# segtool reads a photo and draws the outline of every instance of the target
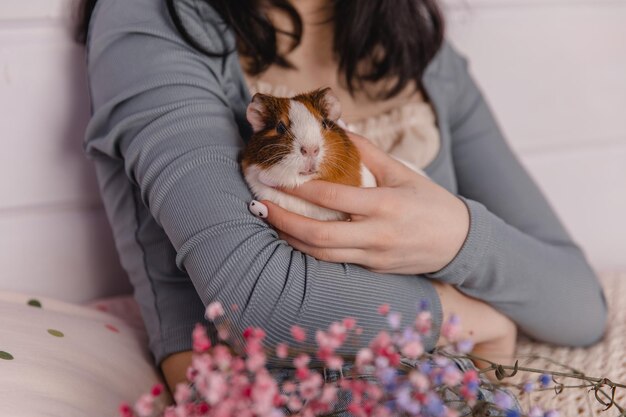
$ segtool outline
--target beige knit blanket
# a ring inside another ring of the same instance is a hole
[[[588,348],[564,348],[533,342],[522,337],[518,344],[517,355],[521,366],[568,371],[543,359],[528,359],[529,356],[535,355],[564,364],[583,372],[587,376],[608,378],[614,382],[626,384],[626,272],[616,273],[600,273],[600,278],[603,285],[609,306],[609,325],[604,337],[598,344]],[[594,392],[584,388],[569,388],[557,395],[554,390],[520,395],[520,402],[526,411],[535,403],[545,409],[551,408],[559,410],[561,417],[586,416],[592,417],[599,416],[613,417],[621,414],[615,406],[603,413],[603,406],[595,400]],[[615,402],[621,406],[626,407],[626,389],[616,389]],[[579,380],[561,377],[558,381],[566,385],[581,385]]]

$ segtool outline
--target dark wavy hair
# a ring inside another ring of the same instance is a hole
[[[346,82],[347,88],[352,94],[366,83],[387,80],[391,82],[382,94],[381,98],[389,98],[401,92],[412,80],[417,88],[421,88],[421,79],[428,64],[442,45],[444,34],[444,20],[436,0],[330,0],[334,9],[332,20],[334,31],[333,51],[338,60],[339,70]],[[294,68],[284,55],[279,54],[276,41],[278,32],[287,35],[292,39],[289,52],[297,48],[301,41],[303,29],[302,19],[289,0],[267,0],[272,6],[281,10],[291,20],[292,32],[283,32],[274,27],[261,7],[262,0],[202,0],[211,5],[236,34],[238,51],[249,63],[245,71],[256,76],[272,65],[288,68]],[[171,17],[178,30],[188,43],[203,53],[213,56],[224,56],[235,51],[209,51],[194,41],[182,24],[175,7],[176,0],[164,0],[167,4]],[[85,41],[89,21],[97,0],[83,0],[79,33],[81,41]]]

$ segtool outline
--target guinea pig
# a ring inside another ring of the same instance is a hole
[[[338,123],[341,112],[341,104],[330,88],[323,88],[289,98],[282,98],[256,93],[247,109],[247,118],[253,129],[253,134],[243,153],[241,165],[245,180],[256,198],[270,201],[290,211],[312,218],[323,220],[346,220],[350,217],[345,213],[321,207],[278,190],[274,187],[293,188],[313,179],[323,180],[352,186],[376,187],[376,179],[362,162],[357,148],[348,137],[345,131]]]

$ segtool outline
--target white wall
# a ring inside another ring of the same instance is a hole
[[[89,112],[82,48],[72,41],[70,18],[73,5],[66,0],[0,0],[0,134],[3,150],[0,154],[0,290],[19,290],[79,302],[129,289],[125,275],[118,263],[110,231],[100,200],[91,164],[82,152],[82,136]]]
[[[474,73],[484,89],[510,141],[596,267],[603,269],[626,269],[626,123],[626,0],[447,0],[450,35],[456,45],[470,57]],[[72,41],[69,28],[73,0],[0,0],[0,137],[4,148],[0,155],[0,289],[23,290],[77,302],[128,288],[118,263],[90,164],[82,155],[82,134],[89,114],[82,49]]]
[[[594,266],[605,269],[626,269],[626,1],[621,0],[446,0],[450,36],[456,46],[470,58],[471,66],[509,140],[566,224],[568,229],[585,250]]]

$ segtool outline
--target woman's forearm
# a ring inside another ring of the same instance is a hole
[[[434,279],[453,284],[466,294],[486,302],[513,319],[524,332],[537,339],[557,344],[585,346],[595,342],[602,336],[606,321],[606,305],[600,284],[582,252],[565,229],[549,203],[506,141],[488,105],[468,69],[466,60],[459,56],[452,55],[455,71],[449,75],[459,82],[448,98],[453,104],[450,109],[451,149],[459,195],[467,202],[470,215],[470,233],[462,249],[449,265],[429,276]]]
[[[537,339],[557,344],[584,346],[596,342],[603,333],[606,320],[606,306],[601,287],[579,248],[569,241],[559,242],[546,242],[521,231],[489,212],[482,204],[465,199],[470,209],[472,223],[467,241],[455,259],[443,269],[427,276],[457,286],[463,293],[488,303],[514,320],[524,332]]]

